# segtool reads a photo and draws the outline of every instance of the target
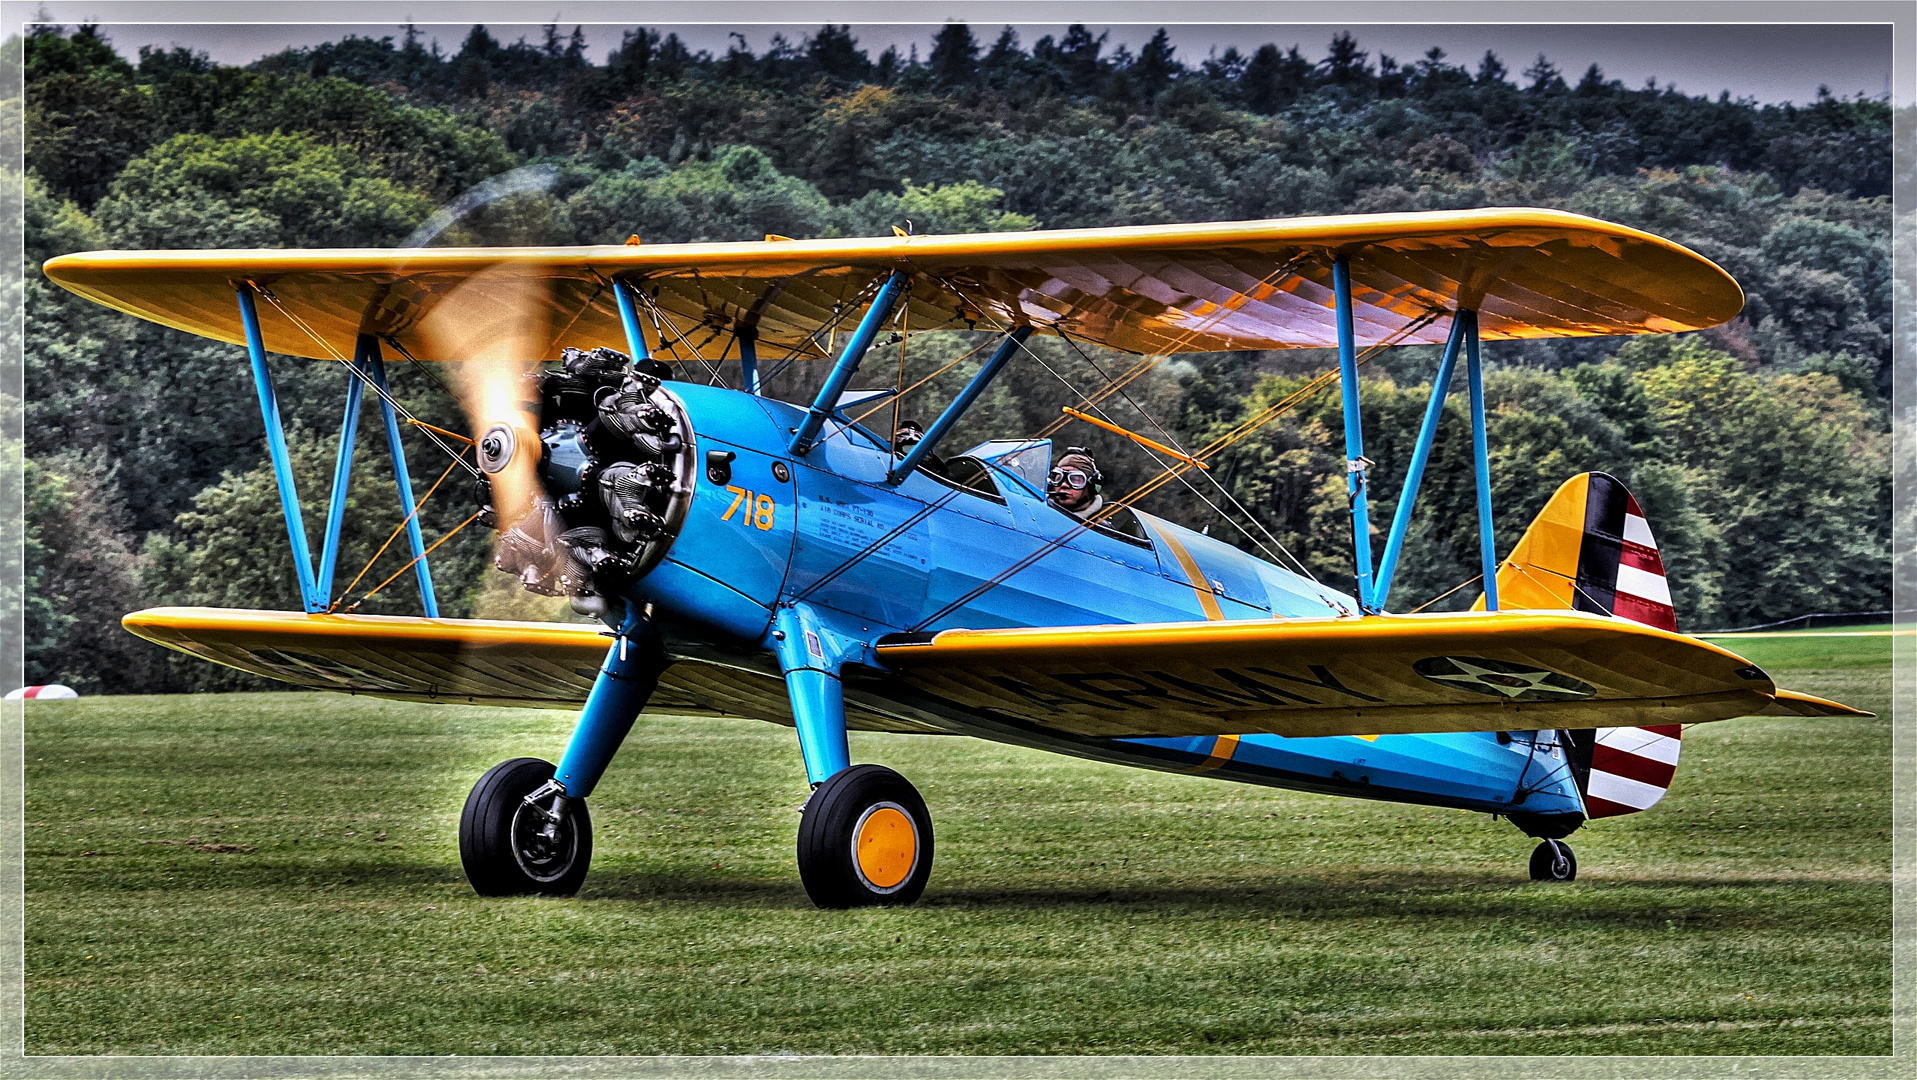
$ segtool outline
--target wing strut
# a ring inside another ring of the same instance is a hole
[[[1029,326],[1022,326],[1008,334],[997,350],[924,433],[917,445],[889,471],[888,483],[897,485],[924,460],[1004,367],[1022,347],[1034,330]]]
[[[740,324],[734,333],[739,347],[741,366],[741,388],[751,395],[761,396],[762,390],[758,364],[756,327]]]
[[[1480,548],[1487,611],[1499,610],[1496,583],[1497,565],[1488,462],[1488,439],[1477,311],[1456,311],[1387,540],[1368,597],[1365,591],[1370,555],[1365,500],[1365,467],[1369,464],[1363,457],[1355,364],[1349,364],[1349,281],[1340,271],[1333,280],[1338,284],[1341,366],[1354,521],[1354,533],[1361,607],[1367,614],[1384,611],[1460,353],[1466,356]]]
[[[627,341],[629,357],[634,364],[649,357],[650,353],[645,342],[642,328],[633,299],[632,288],[623,282],[614,281],[614,293],[622,327]]]
[[[1341,255],[1335,260],[1333,270],[1337,333],[1347,458],[1347,481],[1352,519],[1357,599],[1364,614],[1375,614],[1382,606],[1374,597],[1372,556],[1369,531],[1366,468],[1369,462],[1364,453],[1349,267],[1347,258]]]
[[[299,588],[305,609],[309,612],[325,611],[328,599],[319,592],[287,447],[275,386],[267,362],[253,290],[243,286],[237,293],[253,375],[266,431],[268,447],[291,546]]]
[[[903,271],[894,271],[881,288],[823,384],[800,426],[790,440],[789,453],[803,457],[814,445],[825,421],[838,406],[839,399],[882,325],[905,289],[908,279]]]
[[[435,591],[428,563],[408,466],[400,436],[399,418],[388,386],[382,354],[377,339],[365,335],[361,340],[360,350],[366,359],[366,368],[379,398],[390,458],[418,583],[424,614],[431,619],[439,616]]]
[[[1467,377],[1469,384],[1481,560],[1487,611],[1499,611],[1497,592],[1497,563],[1493,525],[1488,458],[1487,431],[1477,311],[1466,311],[1459,314],[1466,319]]]
[[[1439,420],[1443,411],[1463,340],[1467,320],[1454,315],[1450,333],[1432,389],[1403,488],[1395,511],[1391,530],[1378,569],[1374,600],[1380,610],[1384,609],[1410,523],[1414,506],[1433,445]]]
[[[253,288],[247,285],[236,292],[267,437],[268,451],[281,501],[304,609],[311,614],[328,611],[332,581],[337,562],[364,386],[370,382],[380,400],[388,447],[426,617],[437,618],[438,610],[399,429],[398,414],[387,385],[383,361],[377,338],[361,334],[352,362],[319,568],[317,574],[304,525],[274,383],[262,339]]]

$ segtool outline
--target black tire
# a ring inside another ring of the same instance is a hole
[[[923,800],[910,783],[894,771],[878,765],[854,765],[837,773],[813,792],[804,809],[797,844],[799,871],[807,894],[819,908],[910,905],[920,897],[930,876],[933,853],[931,818]],[[863,860],[858,845],[865,840]]]
[[[1535,881],[1568,882],[1575,880],[1577,869],[1576,858],[1569,845],[1554,839],[1543,841],[1533,852],[1530,861],[1530,877]]]
[[[536,894],[567,897],[577,892],[589,869],[592,847],[591,821],[584,799],[567,800],[564,813],[556,826],[524,803],[525,798],[555,776],[555,765],[537,758],[517,758],[503,762],[484,774],[468,795],[460,821],[459,842],[462,864],[471,886],[484,897]]]

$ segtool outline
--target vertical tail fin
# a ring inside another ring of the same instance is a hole
[[[1597,472],[1576,475],[1560,486],[1500,568],[1497,581],[1501,607],[1516,609],[1569,609],[1611,615],[1673,632],[1678,628],[1665,573],[1654,536],[1637,501],[1617,478]]]
[[[1576,475],[1560,486],[1500,568],[1497,581],[1501,608],[1513,609],[1579,610],[1615,617],[1674,632],[1677,621],[1657,544],[1640,506],[1621,482],[1607,474],[1594,472]],[[1616,816],[1650,808],[1664,795],[1674,775],[1681,747],[1680,725],[1569,731],[1571,759],[1589,819]]]

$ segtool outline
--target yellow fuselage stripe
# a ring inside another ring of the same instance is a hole
[[[1225,616],[1203,573],[1191,555],[1179,540],[1169,532],[1153,528],[1152,530],[1172,553],[1184,572],[1196,595],[1200,606],[1209,621],[1225,621]]]
[[[1189,771],[1193,773],[1201,773],[1216,770],[1232,759],[1239,744],[1240,736],[1233,734],[1215,736],[1214,743],[1206,760],[1198,764]]]

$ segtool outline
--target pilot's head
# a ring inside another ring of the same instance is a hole
[[[1058,459],[1048,477],[1047,494],[1051,502],[1068,512],[1080,513],[1090,506],[1099,493],[1103,478],[1095,461],[1084,448],[1072,447]]]
[[[899,423],[895,434],[894,449],[901,453],[909,450],[924,439],[924,433],[920,424],[914,420],[905,420]]]

